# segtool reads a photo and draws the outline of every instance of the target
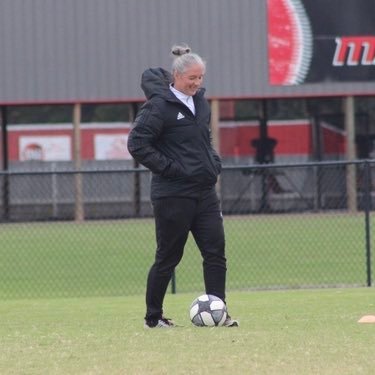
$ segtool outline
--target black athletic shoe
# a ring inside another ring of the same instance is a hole
[[[224,327],[237,327],[239,326],[239,322],[238,321],[233,319],[228,315],[226,319],[223,324]]]
[[[156,319],[146,320],[145,318],[144,324],[144,328],[171,328],[175,327],[175,326],[174,322],[170,319],[162,317],[160,319]]]

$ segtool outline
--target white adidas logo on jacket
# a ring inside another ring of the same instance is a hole
[[[185,118],[185,117],[180,111],[177,116],[177,120],[179,120]]]

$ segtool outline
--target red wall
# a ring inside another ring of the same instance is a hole
[[[276,139],[277,143],[274,151],[275,155],[292,156],[308,156],[312,154],[313,143],[312,142],[312,131],[310,123],[306,120],[292,120],[290,121],[270,121],[268,124],[268,136],[272,138]],[[259,125],[256,121],[250,122],[222,122],[220,125],[220,153],[223,157],[250,156],[254,156],[255,150],[251,145],[251,141],[259,137]],[[70,137],[73,151],[73,133],[72,126],[68,124],[62,124],[54,126],[38,125],[9,126],[8,136],[9,146],[9,161],[15,161],[19,160],[19,140],[20,136],[49,136],[64,135]],[[109,123],[107,124],[82,124],[81,128],[82,156],[82,160],[93,160],[95,155],[94,135],[98,134],[127,134],[130,129],[130,125],[126,123],[113,125]],[[346,138],[344,133],[328,125],[322,125],[322,132],[323,152],[326,154],[344,154],[345,150]]]
[[[285,155],[295,156],[299,155],[308,156],[312,154],[313,150],[312,131],[311,124],[306,120],[294,120],[292,121],[270,121],[268,124],[268,137],[276,139],[277,143],[274,151],[275,155]],[[251,141],[259,137],[259,126],[257,122],[250,122],[236,123],[221,123],[220,138],[221,155],[226,156],[254,156],[255,150],[251,145]],[[322,137],[323,149],[325,154],[344,154],[345,150],[346,139],[345,134],[332,127],[323,124],[322,129]]]

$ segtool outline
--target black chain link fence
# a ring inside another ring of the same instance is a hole
[[[153,260],[155,248],[154,227],[149,197],[150,173],[144,169],[60,170],[52,170],[0,172],[1,199],[0,206],[0,299],[93,296],[117,296],[144,293],[147,273]],[[371,253],[374,247],[371,235],[374,231],[373,210],[375,199],[375,161],[305,163],[281,165],[225,166],[217,186],[221,198],[226,234],[228,266],[227,290],[241,290],[349,286],[372,286],[374,263]],[[200,255],[192,238],[189,238],[182,261],[171,284],[172,292],[203,292],[203,279]]]

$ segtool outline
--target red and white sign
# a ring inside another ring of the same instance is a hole
[[[71,139],[67,136],[55,136],[21,136],[19,139],[19,160],[22,161],[36,160],[43,161],[67,161],[71,160]]]
[[[336,44],[335,55],[334,53],[333,64],[335,66],[356,66],[361,65],[366,66],[375,65],[375,36],[344,36],[335,38]]]
[[[375,0],[267,0],[268,12],[268,47],[269,81],[270,85],[289,85],[318,82],[336,82],[375,81],[375,25],[374,21],[375,7]]]
[[[128,160],[132,158],[130,154],[127,149],[127,144],[128,134],[96,134],[94,137],[95,157],[95,160],[107,160],[124,159],[128,159]]]
[[[303,82],[307,74],[312,55],[312,34],[309,21],[303,6],[298,0],[268,0],[268,47],[269,79],[270,84],[275,85],[291,85],[298,84]]]
[[[14,161],[36,160],[53,161],[65,161],[73,159],[72,151],[73,139],[73,125],[68,123],[63,123],[59,124],[25,124],[9,125],[8,130],[9,160]],[[82,123],[80,127],[81,149],[81,156],[82,160],[86,160],[127,159],[131,159],[126,147],[127,137],[130,130],[130,123]]]

